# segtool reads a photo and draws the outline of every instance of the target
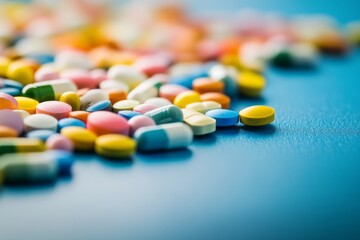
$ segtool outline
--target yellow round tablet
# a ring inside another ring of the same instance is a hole
[[[31,114],[34,114],[36,112],[36,108],[39,103],[38,101],[31,98],[23,97],[15,97],[15,98],[18,103],[18,109],[20,110],[24,110]]]
[[[198,102],[202,102],[201,97],[200,99],[200,95],[198,92],[189,90],[181,93],[176,96],[174,100],[174,104],[180,108],[184,108],[188,105],[192,103]]]
[[[80,103],[80,98],[77,93],[73,92],[64,92],[60,97],[59,101],[69,104],[72,108],[72,111],[76,111],[80,110],[81,102]]]
[[[238,78],[238,84],[240,93],[244,95],[244,96],[253,97],[257,97],[261,95],[262,91],[264,88],[266,83],[265,79],[261,74],[249,71],[245,71],[240,74]]]
[[[136,141],[124,135],[116,134],[106,134],[108,135],[103,135],[97,138],[95,145],[95,149],[98,154],[105,157],[116,158],[125,158],[129,157],[135,152],[136,146]]]
[[[269,124],[273,122],[275,118],[275,112],[274,108],[267,106],[263,106],[257,105],[259,106],[252,106],[244,109],[240,111],[240,122],[248,126],[263,126]]]
[[[113,108],[114,112],[120,112],[118,111],[128,110],[132,111],[134,107],[135,107],[140,104],[140,102],[136,100],[121,100],[113,105]]]
[[[68,138],[73,142],[75,150],[80,151],[92,151],[94,148],[95,141],[97,137],[98,136],[94,133],[84,128],[78,127],[66,127],[61,130],[61,135],[62,135]]]

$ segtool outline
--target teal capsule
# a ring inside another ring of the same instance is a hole
[[[148,112],[144,114],[144,115],[149,117],[153,119],[157,125],[168,123],[181,122],[183,122],[183,114],[180,108],[176,106],[172,105],[168,105],[170,106],[165,106]]]

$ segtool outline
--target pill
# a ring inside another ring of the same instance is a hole
[[[84,94],[84,95],[80,97],[81,106],[81,110],[85,110],[87,109],[94,104],[95,104],[102,101],[108,100],[109,97],[106,91],[99,89],[93,89],[88,91]]]
[[[134,137],[137,142],[138,150],[146,152],[149,151],[154,151],[174,149],[180,148],[184,148],[188,146],[192,143],[193,137],[193,133],[190,127],[183,123],[169,123],[171,124],[166,124],[154,126],[142,127],[136,131]]]
[[[86,128],[86,124],[82,121],[78,119],[72,118],[65,118],[58,121],[58,132],[60,132],[63,128],[73,126],[79,127]]]
[[[111,79],[120,81],[124,83],[130,87],[130,90],[134,89],[135,87],[141,83],[146,80],[146,78],[145,74],[144,74],[132,67],[124,65],[116,65],[111,67],[108,71],[108,79]]]
[[[40,64],[45,64],[50,63],[54,61],[54,55],[50,54],[40,53],[34,53],[30,54],[26,54],[26,58],[31,59],[29,60],[34,60],[36,62]]]
[[[137,130],[143,127],[151,126],[155,126],[156,125],[155,121],[151,118],[147,116],[139,115],[140,116],[136,116],[130,119],[129,119],[128,123],[130,127],[130,135],[133,136]]]
[[[122,110],[124,111],[119,111],[118,114],[124,118],[128,120],[136,116],[142,115],[138,112],[127,110]]]
[[[71,140],[76,151],[92,151],[94,148],[95,141],[97,137],[97,135],[93,132],[87,129],[86,129],[79,127],[67,127],[62,129],[60,133],[65,137]]]
[[[275,118],[275,110],[271,107],[267,106],[263,106],[257,105],[259,106],[252,106],[244,109],[240,111],[240,122],[248,126],[261,126],[269,124],[273,122]]]
[[[66,103],[71,106],[72,110],[72,111],[76,111],[80,110],[81,102],[80,103],[80,98],[77,93],[73,92],[65,92],[60,96],[59,101]]]
[[[99,86],[101,90],[119,90],[123,92],[128,93],[130,91],[130,87],[125,83],[120,81],[114,80],[105,80],[101,82]]]
[[[15,96],[20,96],[21,94],[21,90],[20,90],[17,88],[10,87],[6,87],[4,88],[0,88],[0,92],[3,93],[10,94],[8,95]]]
[[[56,66],[54,65],[47,64],[40,67],[35,73],[35,81],[38,82],[47,81],[51,80],[58,79],[60,78],[60,74]]]
[[[71,80],[67,79],[59,79],[57,80],[53,80],[40,82],[26,85],[23,89],[22,92],[25,97],[28,97],[36,100],[40,102],[55,100],[59,99],[61,95],[65,92],[74,92],[78,91],[76,86]]]
[[[158,107],[152,104],[144,104],[146,103],[135,106],[133,110],[136,112],[138,112],[142,114],[146,114],[145,113],[158,108]]]
[[[5,76],[7,75],[7,71],[10,64],[11,64],[11,60],[10,59],[6,57],[0,56],[0,76]]]
[[[50,115],[58,120],[69,117],[68,116],[71,111],[71,106],[68,104],[63,102],[57,101],[48,101],[40,103],[39,103],[36,108],[36,113],[39,114],[39,113],[44,114]]]
[[[174,100],[176,97],[178,95],[183,92],[188,91],[189,89],[184,87],[180,85],[174,84],[166,84],[162,86],[161,86],[159,90],[159,93],[160,97],[168,99],[170,102],[174,102]]]
[[[14,129],[7,126],[0,125],[0,138],[9,138],[14,137],[15,139],[18,135],[18,132]]]
[[[2,93],[0,91],[0,109],[17,109],[18,105],[17,101],[16,100],[13,96],[9,95],[10,94]]]
[[[101,101],[92,105],[88,108],[85,110],[89,112],[104,111],[110,111],[112,110],[112,106],[110,100],[103,100],[105,101]]]
[[[57,131],[57,127],[58,121],[57,119],[49,115],[45,114],[34,114],[27,117],[23,120],[26,132],[43,129],[47,130],[51,130],[55,132]]]
[[[226,66],[219,64],[218,64],[214,66],[209,70],[209,74],[210,78],[224,83],[224,90],[225,94],[231,97],[233,97],[237,95],[238,91],[237,77],[239,74],[236,68],[230,66]]]
[[[98,85],[103,81],[107,79],[107,74],[106,70],[99,68],[91,70],[90,71],[89,73],[91,77],[97,84]]]
[[[252,72],[246,71],[248,72],[243,72],[239,75],[238,80],[238,84],[240,93],[245,96],[250,97],[256,97],[260,96],[265,86],[265,78],[259,74],[258,73]]]
[[[126,119],[122,117],[117,114],[110,112],[100,111],[98,112],[94,112],[89,115],[87,121],[87,129],[91,130],[92,131],[98,135],[113,134],[111,133],[118,134],[129,135],[129,126]]]
[[[223,92],[224,90],[224,83],[220,81],[216,81],[212,79],[208,78],[199,78],[194,80],[192,86],[193,90],[201,94],[203,93],[212,92]]]
[[[53,182],[57,180],[59,176],[70,175],[72,166],[74,161],[73,155],[68,152],[56,150],[50,150],[45,152],[37,153],[16,153],[6,154],[1,157],[0,164],[0,170],[3,174],[3,179],[5,183],[16,184],[42,183],[43,182]]]
[[[192,88],[192,84],[195,79],[200,78],[208,77],[208,73],[205,71],[198,71],[200,72],[184,75],[186,76],[182,76],[172,77],[170,83],[173,84],[177,84],[182,86],[188,89],[190,89]]]
[[[45,149],[44,143],[40,140],[39,139],[21,138],[0,138],[0,154],[10,153],[23,152],[37,152],[44,151]]]
[[[8,67],[6,76],[11,79],[15,80],[24,85],[29,84],[34,82],[34,71],[31,66],[28,65],[18,61],[13,61]]]
[[[179,107],[182,108],[184,108],[189,104],[196,102],[201,102],[200,94],[194,91],[189,91],[191,90],[183,92],[176,96],[176,97],[174,100],[174,104]]]
[[[167,106],[166,106],[150,111],[143,115],[150,117],[154,120],[157,125],[161,124],[177,122],[182,122],[183,120],[183,115],[181,110],[179,107],[173,105]]]
[[[162,81],[158,78],[154,77],[141,83],[134,89],[128,94],[127,99],[136,100],[140,102],[140,103],[144,103],[146,100],[157,97],[159,93],[159,88],[163,85]]]
[[[24,119],[30,115],[30,113],[24,110],[21,110],[17,109],[12,111],[16,113],[20,115],[19,116],[23,119]]]
[[[44,142],[51,136],[55,134],[55,132],[51,130],[33,130],[35,131],[28,132],[26,135],[27,138],[38,139]]]
[[[122,111],[125,110],[130,110],[132,111],[134,107],[140,104],[140,102],[136,100],[121,100],[113,105],[113,111],[116,112]]]
[[[72,68],[71,69],[67,69],[61,72],[60,74],[60,78],[66,79],[70,79],[76,85],[78,89],[87,88],[92,89],[96,87],[97,86],[97,82],[91,77],[88,71],[84,69]]]
[[[108,95],[109,99],[113,105],[114,104],[122,100],[126,100],[127,96],[126,92],[125,92],[121,90],[117,90],[109,89],[111,90],[107,90]]]
[[[51,136],[46,140],[46,148],[48,149],[57,150],[61,150],[71,152],[74,150],[74,146],[72,141],[66,137],[60,134],[55,134]]]
[[[91,113],[84,111],[72,111],[74,112],[70,112],[69,117],[70,118],[72,118],[80,120],[85,123],[87,122],[88,115]]]
[[[155,56],[148,56],[140,57],[133,65],[134,68],[148,76],[153,76],[157,74],[161,74],[166,73],[168,69],[168,65],[170,64],[169,60],[164,56],[157,55],[159,56],[153,55]]]
[[[23,86],[24,85],[16,81],[4,78],[1,78],[0,76],[0,88],[14,88],[20,90],[22,90]]]
[[[19,114],[16,113],[11,110],[0,110],[0,124],[1,126],[5,126],[10,128],[16,130],[18,137],[23,132],[24,128],[24,124],[22,119]]]
[[[222,105],[220,106],[225,109],[229,109],[230,107],[231,100],[229,97],[222,93],[210,92],[209,93],[205,93],[200,96],[202,102],[203,101],[214,101]]]
[[[106,134],[108,135],[104,135],[97,138],[95,144],[95,151],[100,155],[104,157],[115,158],[127,158],[132,156],[136,149],[136,142],[132,139],[127,136],[116,134]]]
[[[34,114],[36,112],[36,108],[39,103],[38,101],[27,97],[15,97],[15,98],[18,103],[18,109],[21,110],[27,111],[30,114]]]
[[[186,109],[193,110],[204,114],[208,111],[216,109],[221,109],[221,104],[218,103],[214,101],[205,101],[203,102],[199,102],[188,104],[186,107]]]
[[[203,135],[211,133],[216,131],[216,120],[212,118],[194,110],[186,109],[182,109],[183,114],[184,118],[184,122],[190,126],[195,136],[196,135]]]
[[[215,109],[217,110],[212,110],[207,112],[206,115],[216,120],[216,126],[221,127],[227,127],[236,125],[239,121],[239,114],[236,112],[231,110],[225,109]]]
[[[154,105],[159,108],[160,107],[162,107],[172,105],[172,103],[168,100],[164,98],[158,97],[154,98],[146,99],[145,104],[149,104]]]

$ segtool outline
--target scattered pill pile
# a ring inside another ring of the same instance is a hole
[[[275,118],[275,110],[269,106],[250,106],[244,109],[231,109],[232,100],[239,97],[256,98],[261,96],[267,81],[263,73],[268,65],[294,68],[317,67],[319,52],[345,53],[360,42],[360,25],[357,21],[348,25],[346,34],[340,31],[335,21],[326,16],[300,17],[289,20],[276,16],[245,11],[229,19],[218,17],[197,19],[174,6],[164,6],[154,10],[145,11],[143,16],[133,17],[134,10],[128,9],[126,13],[113,16],[105,10],[98,10],[104,15],[100,21],[98,15],[86,10],[77,10],[83,21],[65,21],[60,14],[49,7],[37,8],[30,5],[8,4],[2,6],[5,12],[0,18],[0,26],[6,26],[0,30],[0,183],[32,183],[55,180],[59,177],[70,173],[74,160],[72,152],[95,152],[104,157],[118,159],[129,158],[137,151],[145,152],[162,151],[188,147],[196,136],[210,134],[222,127],[230,127],[240,124],[255,127],[271,124]],[[17,17],[19,13],[32,12],[37,14],[24,14],[21,18]]]

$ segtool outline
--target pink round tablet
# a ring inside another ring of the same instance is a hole
[[[62,150],[71,152],[74,150],[74,146],[72,141],[64,136],[60,134],[54,134],[47,139],[46,143],[46,147],[49,149],[58,150]]]
[[[146,103],[138,105],[133,108],[133,111],[143,114],[145,114],[145,113],[158,108],[158,107],[152,104],[144,104]]]
[[[69,69],[64,71],[60,73],[61,78],[65,78],[70,79],[77,85],[78,89],[87,88],[92,89],[96,87],[98,83],[92,78],[90,74],[87,70],[79,69]]]
[[[167,73],[169,64],[165,59],[158,56],[148,56],[140,58],[132,65],[138,70],[142,72],[149,77],[150,77],[156,74],[162,74]]]
[[[23,132],[24,128],[24,125],[23,120],[19,114],[11,110],[0,110],[0,125],[8,127],[13,129],[17,131],[18,135],[19,135]]]
[[[36,113],[40,113],[49,115],[57,119],[58,120],[68,117],[70,112],[72,111],[72,107],[68,104],[63,102],[57,101],[46,101],[48,102],[43,102],[38,104],[36,108]]]
[[[0,109],[17,109],[18,107],[18,103],[14,97],[8,94],[4,93],[0,93]]]
[[[114,113],[105,111],[100,111],[96,112],[90,113],[87,119],[87,130],[88,128],[91,132],[92,131],[98,135],[113,134],[119,134],[128,135],[129,133],[130,128],[128,123],[126,119]]]
[[[147,116],[141,115],[131,118],[128,122],[128,123],[130,126],[130,134],[133,135],[139,128],[149,126],[154,126],[156,125],[155,121],[151,118]]]
[[[186,91],[190,90],[180,85],[174,84],[165,84],[167,85],[163,85],[160,89],[160,97],[165,98],[172,102],[173,102],[176,96],[181,93],[185,91]]]
[[[55,67],[42,67],[37,70],[35,74],[35,78],[36,82],[46,81],[51,80],[58,79],[60,78],[60,74],[59,73]]]

